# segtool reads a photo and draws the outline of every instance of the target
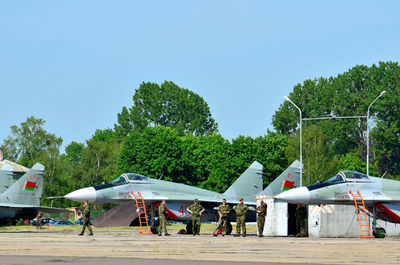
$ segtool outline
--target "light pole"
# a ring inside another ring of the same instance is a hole
[[[290,100],[290,98],[286,96],[284,96],[284,99],[289,102],[299,111],[300,117],[300,188],[302,185],[302,174],[303,170],[302,155],[302,113],[300,108]]]
[[[367,113],[367,176],[369,176],[369,114],[370,108],[378,99],[386,94],[386,91],[382,91],[378,97],[368,106]]]

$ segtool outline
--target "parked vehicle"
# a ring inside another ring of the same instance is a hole
[[[67,220],[56,220],[52,222],[47,224],[47,226],[62,226],[73,225],[73,223]]]
[[[74,222],[74,225],[83,225],[83,218],[80,218],[78,219]],[[92,222],[94,218],[92,216],[90,219],[90,225],[94,225],[93,224]]]
[[[42,221],[42,226],[48,226],[46,225],[54,221],[53,219],[47,218],[43,218]],[[36,219],[37,218],[33,219],[30,223],[34,226],[36,226]]]

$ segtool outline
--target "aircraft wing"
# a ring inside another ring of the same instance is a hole
[[[165,192],[163,191],[162,193],[154,192],[142,192],[143,199],[147,202],[154,202],[158,201],[165,200],[169,202],[177,201],[181,202],[184,201],[191,202],[191,204],[196,197],[200,202],[222,203],[222,199],[224,199],[223,195],[219,196],[205,196],[200,195],[175,192]],[[225,198],[228,204],[238,204],[240,200]],[[254,201],[244,201],[245,204],[250,205],[256,205],[256,198],[254,198]]]
[[[47,213],[66,213],[70,212],[69,210],[60,208],[48,207],[39,206],[20,204],[15,204],[9,203],[11,204],[4,203],[0,203],[0,210],[3,209],[33,209],[39,211],[41,211]]]

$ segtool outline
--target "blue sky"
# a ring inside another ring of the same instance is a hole
[[[10,133],[10,125],[18,125],[31,115],[46,120],[45,130],[64,138],[64,146],[73,141],[83,142],[92,136],[96,129],[112,128],[123,106],[131,106],[134,92],[142,82],[155,82],[172,81],[199,94],[208,102],[214,119],[218,122],[221,135],[230,140],[240,135],[259,136],[272,129],[271,120],[274,113],[295,85],[307,79],[334,76],[356,65],[364,64],[369,66],[380,61],[400,61],[400,1],[238,1],[232,0],[164,1],[99,1],[10,1],[0,1],[0,82],[2,119],[0,130],[0,144]]]

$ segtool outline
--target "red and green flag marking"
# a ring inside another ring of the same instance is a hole
[[[26,181],[24,186],[24,190],[34,190],[36,186],[36,182]]]
[[[281,190],[286,190],[284,191],[289,190],[294,188],[294,186],[295,182],[293,181],[285,180],[282,184]]]

